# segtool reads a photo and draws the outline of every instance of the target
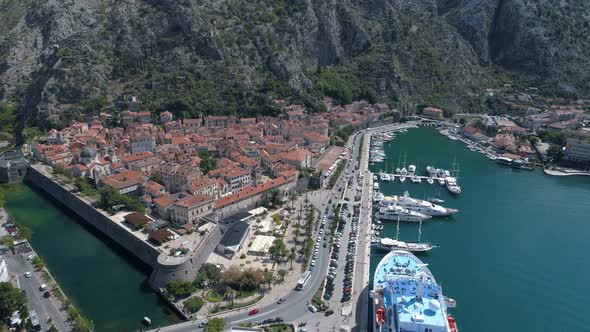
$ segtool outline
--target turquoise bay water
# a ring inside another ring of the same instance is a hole
[[[372,171],[388,168],[391,174],[398,165],[398,156],[406,154],[406,167],[414,163],[423,174],[427,165],[450,169],[455,159],[460,164],[459,183],[462,187],[462,195],[454,197],[438,184],[412,184],[409,177],[403,185],[398,181],[380,184],[384,194],[402,194],[405,189],[415,198],[439,197],[447,201],[441,205],[459,209],[459,213],[448,219],[431,219],[423,224],[421,239],[441,246],[420,257],[430,268],[438,282],[443,284],[444,294],[457,300],[457,308],[449,310],[457,319],[461,331],[590,331],[590,308],[586,304],[586,296],[590,288],[590,260],[586,255],[590,237],[590,178],[551,178],[540,171],[515,170],[498,165],[478,153],[469,151],[463,143],[449,140],[432,129],[420,128],[401,134],[386,146],[387,162],[371,166]],[[418,224],[401,224],[400,239],[408,241],[417,240]],[[380,235],[395,238],[395,223],[386,223]],[[385,253],[373,251],[371,262],[372,272]]]
[[[79,222],[79,217],[67,211],[65,207],[61,206],[47,198],[41,193],[23,184],[5,193],[6,197],[6,209],[20,223],[30,228],[33,232],[31,242],[69,298],[81,311],[84,315],[93,321],[97,331],[134,331],[143,327],[141,321],[144,316],[149,316],[156,326],[171,323],[179,319],[168,308],[166,304],[148,287],[149,268],[116,244],[97,231]]]

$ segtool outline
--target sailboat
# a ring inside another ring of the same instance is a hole
[[[422,223],[421,219],[418,234],[418,242],[405,242],[399,240],[399,224],[400,220],[398,216],[396,231],[396,239],[384,238],[379,238],[376,242],[377,247],[381,249],[389,251],[394,250],[400,249],[405,250],[412,252],[426,252],[431,250],[437,246],[435,246],[429,243],[421,243],[421,231]]]
[[[446,186],[448,190],[451,194],[457,195],[461,193],[461,188],[457,183],[456,179],[459,172],[459,170],[455,168],[456,164],[455,160],[452,165],[451,176],[448,176],[445,178]]]
[[[400,182],[403,183],[405,182],[407,173],[408,173],[406,167],[405,169],[406,161],[406,154],[404,154],[404,157],[403,166],[400,172]]]

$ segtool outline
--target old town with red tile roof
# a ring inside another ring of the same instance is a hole
[[[196,118],[175,119],[171,112],[165,111],[156,116],[147,112],[124,111],[121,115],[122,127],[108,128],[105,123],[111,123],[109,114],[102,114],[83,122],[72,122],[69,127],[59,130],[54,129],[48,132],[45,144],[32,145],[32,154],[38,160],[50,166],[60,165],[71,170],[74,176],[88,178],[99,187],[107,186],[122,194],[139,196],[152,216],[183,226],[198,225],[202,217],[213,215],[227,217],[252,206],[264,193],[276,190],[286,196],[296,184],[300,170],[311,168],[330,147],[330,134],[349,125],[354,131],[365,128],[391,111],[387,105],[359,101],[343,106],[333,106],[330,98],[324,98],[327,113],[307,113],[303,105],[288,105],[283,101],[274,101],[283,110],[278,117],[265,116],[237,119],[231,116],[207,116]],[[200,168],[204,153],[217,159],[217,166],[205,173]],[[159,176],[159,183],[149,180],[156,172]]]

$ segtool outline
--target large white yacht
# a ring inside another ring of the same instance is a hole
[[[447,313],[447,302],[442,292],[442,287],[438,284],[427,266],[415,256],[407,251],[395,250],[386,255],[379,263],[374,274],[373,289],[370,293],[372,311],[374,315],[372,332],[459,332],[455,319]]]
[[[431,218],[431,216],[427,215],[417,212],[409,210],[398,205],[393,204],[386,207],[381,207],[376,214],[376,218],[385,221],[398,221],[396,220],[411,222],[419,222],[422,220]]]
[[[379,207],[387,207],[393,205],[397,205],[409,210],[423,214],[431,216],[448,216],[454,213],[458,212],[458,210],[444,207],[424,200],[417,199],[410,197],[408,192],[406,190],[403,196],[387,196],[381,199],[379,203]]]

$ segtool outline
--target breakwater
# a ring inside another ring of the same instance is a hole
[[[183,257],[172,257],[166,252],[137,237],[122,225],[112,221],[106,212],[92,206],[93,201],[74,192],[73,187],[67,184],[59,183],[49,172],[50,168],[40,165],[30,165],[25,181],[41,190],[82,218],[87,223],[104,234],[153,269],[149,279],[150,286],[155,290],[162,288],[171,280],[180,279],[192,281],[200,267],[206,260],[215,247],[222,235],[222,231],[219,225],[213,228],[206,238],[195,251]]]

